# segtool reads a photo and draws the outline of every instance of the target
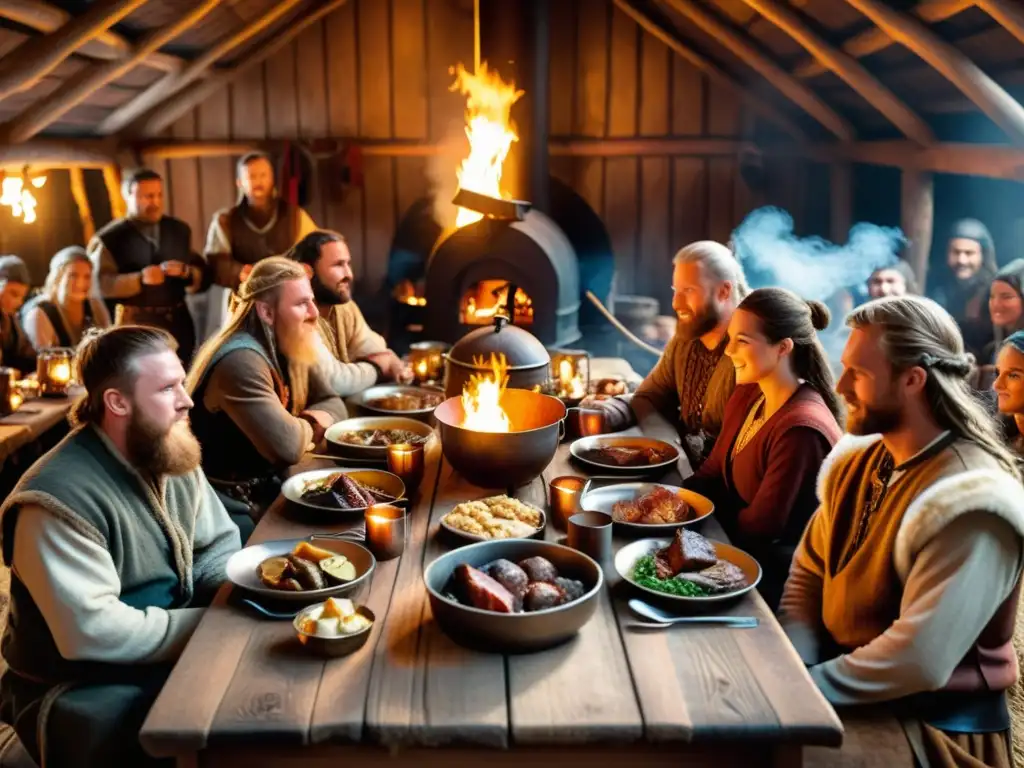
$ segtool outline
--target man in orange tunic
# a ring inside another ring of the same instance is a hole
[[[973,397],[965,381],[971,369],[958,328],[950,315],[930,299],[907,296],[877,299],[856,310],[847,321],[853,330],[843,354],[844,371],[836,388],[848,403],[848,432],[825,461],[819,479],[819,506],[798,548],[780,605],[780,621],[821,691],[835,706],[883,705],[900,718],[917,759],[924,765],[1009,767],[1008,735],[1009,721],[1005,692],[1019,676],[1012,640],[1024,552],[1024,503],[1018,466],[999,436],[994,423]]]

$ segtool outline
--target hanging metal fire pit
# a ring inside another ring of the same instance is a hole
[[[511,432],[481,432],[462,427],[465,416],[461,397],[452,397],[437,407],[434,414],[439,426],[444,457],[459,474],[474,484],[484,488],[510,488],[527,483],[539,476],[553,459],[564,430],[565,405],[555,397],[520,389],[505,389],[499,402],[511,422]]]
[[[467,334],[455,344],[445,357],[445,395],[450,398],[459,396],[474,373],[487,374],[492,370],[490,362],[492,355],[504,355],[507,361],[508,389],[531,389],[546,386],[549,375],[550,355],[542,343],[529,332],[508,323],[508,316],[497,314],[493,326],[484,327]],[[473,360],[482,361],[482,366]]]

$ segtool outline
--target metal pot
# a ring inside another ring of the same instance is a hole
[[[529,390],[547,385],[549,373],[550,356],[543,344],[529,332],[509,324],[505,315],[496,315],[494,325],[472,331],[459,340],[445,356],[445,395],[450,398],[459,396],[473,373],[489,373],[491,355],[504,354],[508,365],[508,388]],[[483,366],[474,362],[474,358],[482,359]]]
[[[500,402],[511,423],[512,431],[505,433],[480,432],[463,428],[464,411],[460,397],[449,398],[435,410],[444,456],[455,470],[471,483],[484,488],[510,488],[527,483],[540,475],[553,459],[564,429],[565,405],[556,398],[535,392],[518,389],[505,389]]]

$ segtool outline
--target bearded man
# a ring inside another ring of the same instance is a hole
[[[225,562],[240,546],[238,531],[200,469],[200,448],[187,423],[192,402],[184,388],[185,373],[167,331],[137,326],[120,326],[87,336],[78,350],[78,371],[87,393],[72,412],[73,431],[27,471],[0,509],[0,540],[5,564],[11,568],[10,610],[1,645],[8,668],[0,680],[0,715],[14,729],[38,765],[73,767],[153,764],[138,744],[138,730],[171,668],[198,624],[205,606],[225,579]]]
[[[860,307],[847,319],[852,331],[842,357],[844,371],[836,387],[847,403],[847,436],[835,446],[819,473],[819,506],[798,547],[780,605],[780,621],[824,696],[835,706],[883,705],[900,718],[919,765],[1009,766],[1006,691],[1019,676],[1012,641],[1024,554],[1024,502],[1016,460],[964,380],[972,368],[954,319],[935,302],[915,296],[880,298]]]
[[[185,299],[186,295],[207,289],[209,285],[206,261],[191,248],[191,228],[182,220],[164,214],[163,178],[152,169],[143,168],[126,173],[121,190],[127,206],[127,216],[111,222],[99,230],[90,242],[87,249],[103,297],[115,303],[115,323],[120,324],[141,324],[166,329],[177,340],[179,355],[184,365],[188,365],[194,351],[196,339],[195,325]]]
[[[258,520],[280,492],[279,472],[296,463],[321,440],[328,426],[347,415],[343,403],[329,388],[315,368],[318,310],[305,268],[286,257],[272,257],[258,262],[239,290],[239,299],[226,326],[200,349],[188,378],[188,390],[197,403],[191,420],[203,449],[203,467],[231,514]]]
[[[333,391],[343,397],[358,393],[381,381],[397,381],[406,383],[412,380],[412,369],[389,349],[384,338],[370,328],[356,303],[352,299],[353,275],[350,252],[344,237],[337,232],[318,230],[306,235],[287,255],[307,267],[319,314],[319,329],[317,367]]]

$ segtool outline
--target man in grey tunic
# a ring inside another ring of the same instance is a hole
[[[149,708],[199,622],[204,609],[225,578],[226,560],[241,547],[239,533],[200,468],[200,449],[187,421],[192,402],[184,388],[185,375],[170,334],[160,329],[124,325],[88,336],[79,348],[79,375],[88,392],[72,411],[73,432],[29,469],[0,509],[0,543],[5,564],[11,568],[11,604],[1,649],[8,668],[0,680],[0,718],[13,725],[25,748],[39,765],[76,768],[123,765],[158,765],[142,752],[137,735]]]

